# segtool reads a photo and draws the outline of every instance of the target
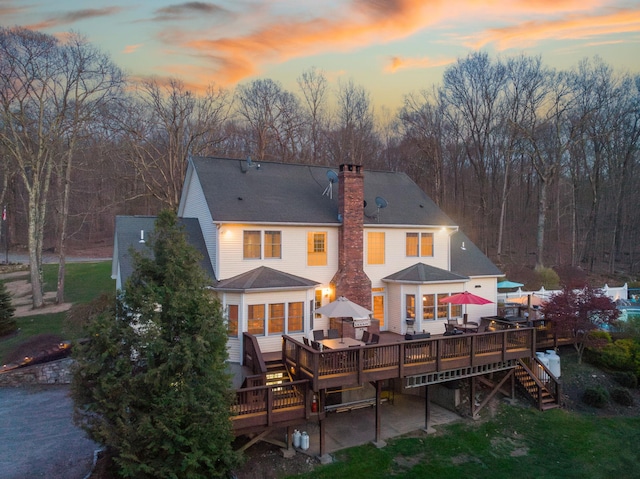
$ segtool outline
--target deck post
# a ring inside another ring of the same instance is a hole
[[[425,431],[429,432],[430,428],[431,420],[430,393],[430,385],[426,385],[425,388]]]
[[[372,442],[376,447],[381,448],[386,446],[386,442],[382,439],[381,434],[381,408],[382,386],[383,381],[378,379],[375,383],[376,390],[375,413],[375,441]]]

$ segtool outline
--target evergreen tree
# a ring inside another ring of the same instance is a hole
[[[15,307],[12,305],[11,296],[7,290],[5,283],[0,281],[0,337],[14,332],[17,328],[17,324],[14,318]]]
[[[231,447],[233,436],[229,416],[233,397],[230,378],[226,371],[226,335],[221,307],[209,294],[205,274],[199,266],[198,252],[187,244],[184,232],[178,227],[176,215],[165,210],[159,216],[149,243],[154,256],[132,252],[135,268],[113,310],[104,312],[90,327],[91,341],[79,348],[73,387],[77,421],[89,431],[92,438],[112,448],[121,476],[141,478],[198,478],[225,477],[237,463],[238,457]]]

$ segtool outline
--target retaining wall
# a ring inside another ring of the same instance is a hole
[[[70,384],[72,379],[71,366],[74,360],[70,358],[64,358],[55,361],[27,366],[0,373],[0,386],[46,385],[59,384]]]

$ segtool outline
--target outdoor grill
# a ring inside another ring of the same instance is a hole
[[[355,338],[357,339],[361,339],[363,331],[368,328],[371,324],[371,320],[368,318],[365,318],[361,319],[353,319],[352,323],[355,331]]]

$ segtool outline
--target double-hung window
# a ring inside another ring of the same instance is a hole
[[[243,238],[243,255],[244,259],[261,259],[261,231],[244,231]]]
[[[373,265],[374,264],[385,264],[385,232],[368,232],[367,237],[367,264]]]
[[[273,231],[245,230],[243,236],[243,259],[270,259],[282,257],[282,236],[281,231]]]
[[[325,266],[327,263],[327,232],[309,232],[307,240],[307,250],[308,266]]]
[[[430,257],[434,255],[434,240],[433,233],[422,233],[413,232],[409,233],[406,233],[406,257]]]

